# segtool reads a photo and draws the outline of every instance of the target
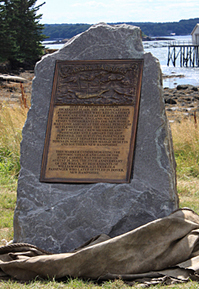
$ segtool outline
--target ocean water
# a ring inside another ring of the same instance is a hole
[[[163,78],[163,87],[167,87],[171,88],[175,87],[179,84],[190,84],[195,86],[199,86],[199,68],[195,67],[196,68],[190,67],[179,67],[179,62],[177,59],[177,65],[175,68],[170,62],[170,66],[167,66],[168,54],[168,48],[167,46],[169,42],[175,42],[180,44],[184,43],[189,44],[192,40],[191,35],[187,35],[185,36],[162,36],[168,40],[152,41],[143,41],[144,50],[147,52],[151,52],[160,62],[161,68],[163,74],[170,77]],[[50,44],[46,41],[42,43],[47,47],[45,48],[56,49],[60,49],[65,44]],[[180,74],[183,77],[179,77]]]
[[[175,36],[167,37],[163,36],[164,38],[168,38],[168,40],[162,41],[145,41],[143,42],[144,50],[147,52],[151,52],[159,61],[161,66],[162,72],[164,75],[171,76],[163,79],[163,87],[167,87],[172,88],[178,85],[179,84],[190,84],[195,86],[199,86],[199,69],[198,67],[192,68],[194,67],[180,67],[179,64],[179,59],[177,59],[177,65],[175,68],[170,61],[170,66],[167,66],[168,54],[168,43],[172,42],[173,43],[174,42],[178,44],[183,44],[183,43],[187,44],[191,43],[192,39],[190,34],[186,36]],[[178,77],[176,76],[180,75],[183,77]]]

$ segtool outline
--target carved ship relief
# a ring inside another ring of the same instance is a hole
[[[87,66],[85,62],[68,61],[68,63],[57,62],[58,70],[58,77],[56,87],[55,100],[55,104],[108,104],[124,104],[131,105],[135,104],[136,97],[138,76],[140,72],[140,62],[123,63],[119,63],[119,61],[113,61],[102,64],[93,62],[89,62]]]

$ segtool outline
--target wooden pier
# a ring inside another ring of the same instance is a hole
[[[199,45],[189,44],[169,44],[168,47],[168,57],[167,66],[169,66],[171,60],[174,68],[179,60],[180,66],[181,67],[199,67]]]

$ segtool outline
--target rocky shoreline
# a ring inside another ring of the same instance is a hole
[[[195,118],[199,116],[199,87],[194,86],[190,85],[178,85],[174,88],[164,88],[164,98],[165,102],[166,112],[170,121],[181,120],[181,118],[193,117]]]
[[[183,118],[192,117],[199,117],[199,87],[194,86],[190,85],[178,85],[174,88],[163,88],[166,111],[168,118],[170,122],[179,121]],[[0,106],[4,101],[8,102],[12,104],[19,104],[22,94],[22,85],[19,83],[1,78],[0,81]],[[14,75],[14,79],[17,79],[16,75],[21,78],[25,79],[23,86],[24,93],[27,99],[27,103],[30,103],[31,96],[31,92],[32,80],[34,76],[34,72],[32,69],[28,71],[23,71],[19,73]]]

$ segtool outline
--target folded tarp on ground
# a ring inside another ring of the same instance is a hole
[[[181,282],[197,278],[199,266],[198,258],[199,254],[199,216],[189,209],[181,209],[172,213],[170,216],[158,219],[119,236],[111,238],[103,234],[92,239],[84,245],[70,253],[52,254],[44,251],[34,246],[27,244],[15,244],[8,246],[0,247],[0,278],[10,277],[20,280],[31,280],[37,277],[44,278],[52,278],[59,279],[63,277],[82,278],[96,280],[106,280],[120,278],[128,281],[133,280],[137,282],[142,281],[156,279],[171,278]]]

